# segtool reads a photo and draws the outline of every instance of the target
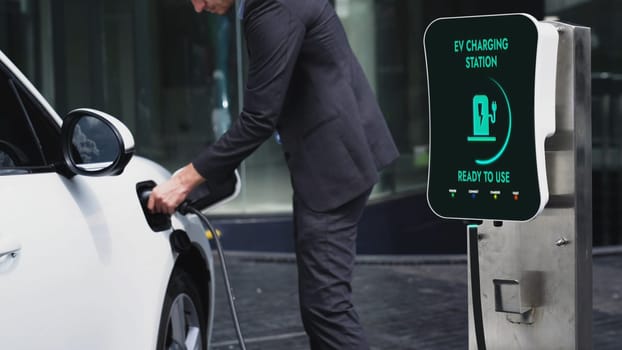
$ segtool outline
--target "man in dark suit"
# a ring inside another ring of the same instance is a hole
[[[172,213],[194,187],[204,181],[217,183],[227,178],[240,163],[276,131],[280,136],[294,191],[294,218],[301,315],[312,349],[369,349],[351,300],[351,281],[354,262],[357,225],[372,188],[379,178],[378,171],[395,160],[398,152],[375,97],[347,41],[345,32],[332,6],[325,0],[242,0],[238,16],[242,18],[249,59],[249,67],[242,112],[228,131],[168,181],[155,188],[148,204],[152,211]],[[234,0],[192,0],[195,10],[226,14]]]

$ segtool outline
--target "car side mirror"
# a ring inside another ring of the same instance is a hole
[[[90,109],[77,109],[68,113],[62,125],[61,132],[62,151],[66,165],[71,175],[101,176],[121,174],[133,155],[135,145],[133,136],[129,129],[119,120],[103,112]]]

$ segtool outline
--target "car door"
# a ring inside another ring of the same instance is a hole
[[[119,289],[112,282],[111,266],[113,249],[106,216],[94,184],[97,179],[78,176],[69,179],[57,173],[54,165],[61,161],[60,132],[58,122],[44,112],[25,86],[15,77],[10,69],[3,64],[0,68],[0,299],[0,341],[4,349],[110,349],[105,338],[97,335],[108,332],[118,308],[111,308],[107,301]]]

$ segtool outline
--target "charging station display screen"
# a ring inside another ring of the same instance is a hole
[[[430,155],[428,189],[428,203],[438,216],[449,218],[507,220],[520,221],[529,220],[537,214],[542,200],[539,186],[536,162],[536,142],[534,134],[534,92],[538,31],[533,21],[527,15],[509,15],[438,19],[429,26],[424,39],[428,77],[430,116]]]

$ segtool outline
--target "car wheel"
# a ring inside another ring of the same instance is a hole
[[[159,329],[157,350],[206,350],[206,327],[205,314],[202,300],[198,289],[189,274],[181,270],[175,270],[167,288]]]

